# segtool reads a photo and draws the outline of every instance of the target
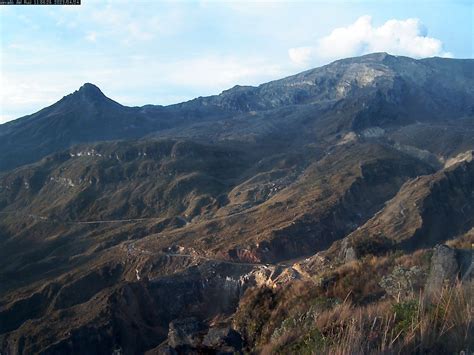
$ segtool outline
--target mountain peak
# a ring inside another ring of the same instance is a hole
[[[375,53],[371,53],[360,56],[348,58],[337,60],[333,63],[383,63],[394,59],[398,57],[385,52],[373,52]]]
[[[69,100],[78,101],[83,103],[88,102],[88,103],[103,104],[107,104],[117,106],[122,106],[109,98],[95,85],[91,83],[85,83],[77,90],[71,94],[67,96]]]
[[[105,96],[99,88],[95,85],[91,83],[86,83],[82,85],[77,92],[88,96]]]
[[[393,56],[386,52],[373,52],[375,53],[371,53],[364,55],[363,55],[358,58],[369,58],[375,60],[383,60],[387,58],[388,57],[393,57]]]

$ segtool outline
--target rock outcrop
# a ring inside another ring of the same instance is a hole
[[[470,267],[472,258],[471,253],[466,251],[453,249],[445,245],[438,245],[434,248],[431,260],[431,265],[429,275],[426,282],[425,291],[428,297],[436,297],[442,292],[443,288],[451,286],[462,279],[465,274],[471,272]]]

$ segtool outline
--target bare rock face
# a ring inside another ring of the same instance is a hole
[[[453,285],[459,277],[460,278],[469,270],[467,266],[471,263],[470,260],[471,258],[470,253],[463,250],[452,249],[445,245],[437,245],[434,249],[433,255],[431,258],[431,264],[430,273],[426,282],[425,290],[427,295],[429,298],[436,297],[444,287]]]
[[[234,330],[229,326],[221,327],[211,328],[203,340],[203,345],[207,348],[213,349],[217,349],[223,353],[234,353],[240,351],[242,348],[242,340],[240,334]]]
[[[202,337],[205,330],[205,326],[200,321],[195,318],[191,317],[172,321],[169,326],[168,343],[171,347],[176,349],[187,348],[189,347],[194,348],[198,347],[201,342]]]
[[[341,245],[341,251],[340,256],[345,262],[349,262],[357,260],[357,255],[355,249],[349,244],[349,240],[345,238],[345,239],[342,240]]]
[[[157,353],[169,354],[194,353],[210,353],[231,354],[238,352],[242,349],[242,339],[239,333],[234,330],[229,326],[225,326],[215,327],[208,329],[204,323],[193,317],[178,319],[171,322],[169,326],[168,341],[167,339],[168,346],[158,350]]]

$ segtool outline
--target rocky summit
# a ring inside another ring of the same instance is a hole
[[[474,351],[472,300],[472,245],[474,241],[474,60],[431,58],[417,60],[379,52],[365,56],[339,60],[327,65],[255,87],[239,85],[219,94],[169,106],[126,107],[108,98],[94,85],[88,83],[49,107],[0,126],[0,354],[57,354],[348,353],[454,353]]]

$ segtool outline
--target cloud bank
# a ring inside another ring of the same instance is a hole
[[[427,36],[427,31],[418,18],[411,18],[404,20],[391,19],[378,27],[373,25],[371,16],[362,16],[349,26],[336,28],[328,35],[319,39],[315,45],[292,48],[288,51],[290,59],[296,64],[301,66],[306,65],[314,61],[326,61],[342,58],[361,55],[374,52],[386,52],[397,55],[404,55],[416,58],[437,56],[452,57],[451,53],[444,51],[442,42],[438,39]]]

